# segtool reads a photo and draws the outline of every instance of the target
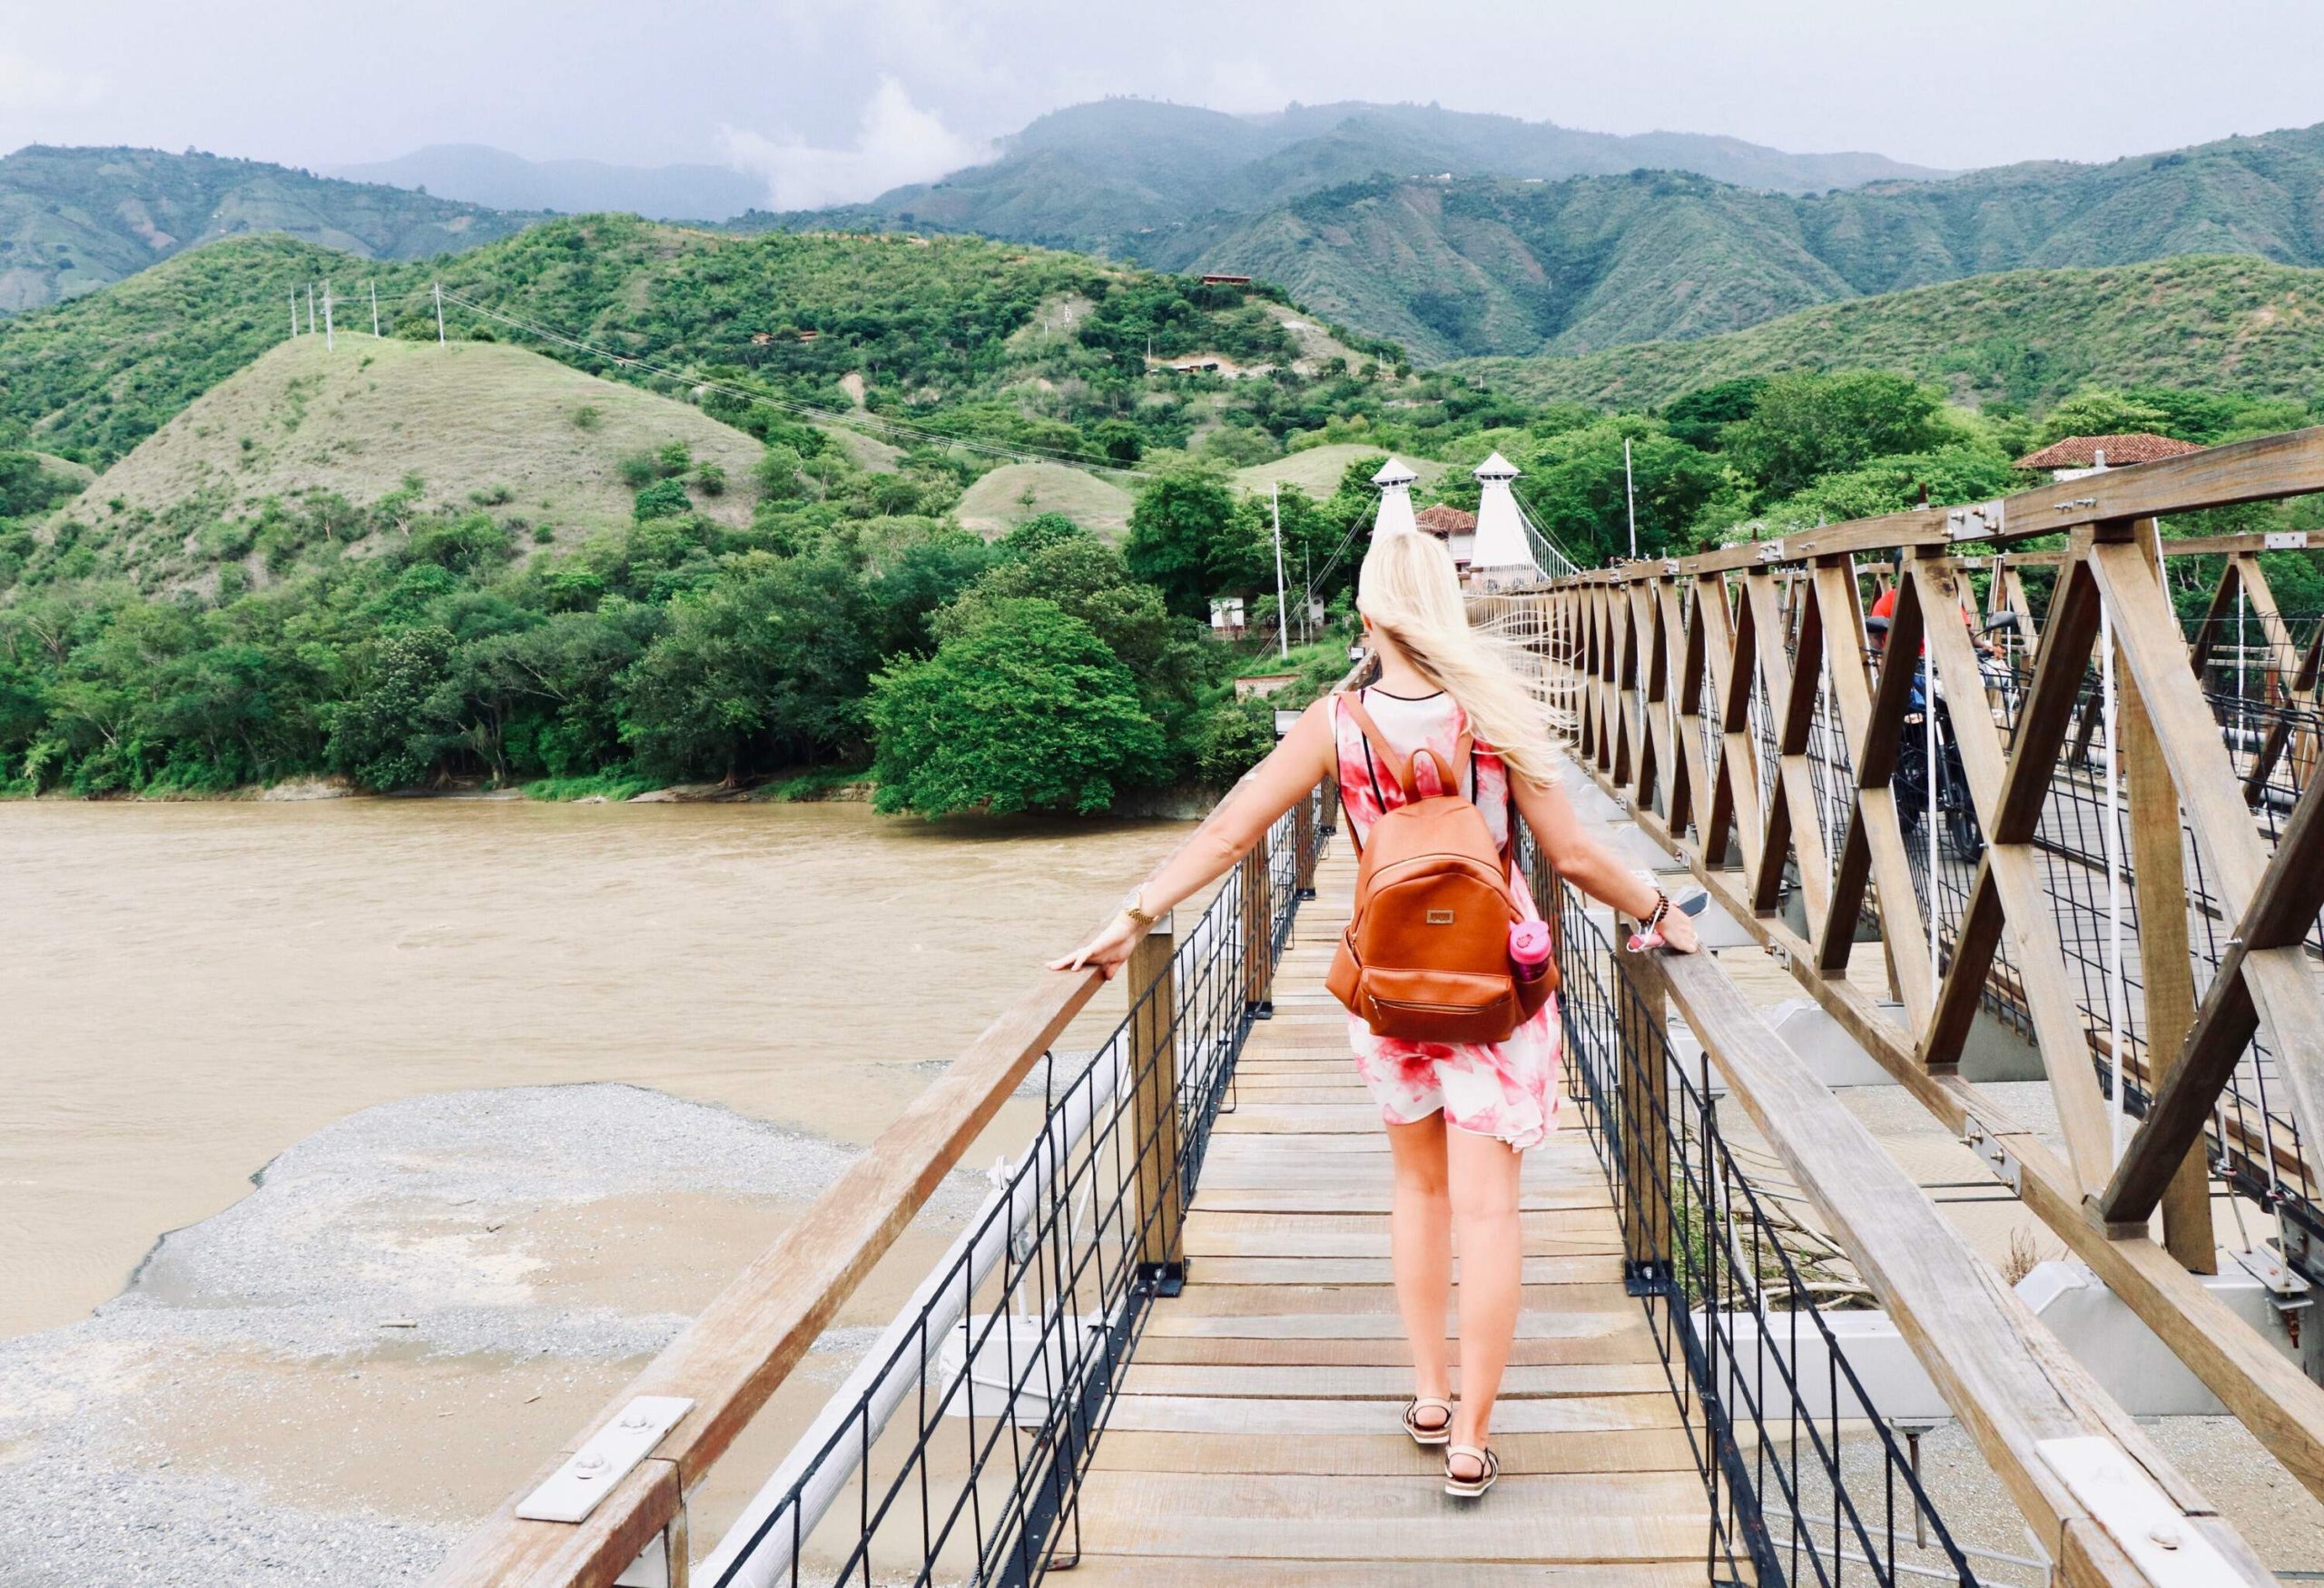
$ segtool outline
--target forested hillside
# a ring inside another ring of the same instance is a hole
[[[1142,240],[1135,253],[1157,268],[1245,271],[1276,281],[1313,310],[1403,342],[1425,361],[1469,354],[1583,353],[1629,342],[1718,334],[1819,303],[2023,268],[2098,267],[2185,254],[2246,254],[2292,265],[2324,266],[2324,126],[2085,166],[2044,163],[1993,169],[1935,182],[1886,182],[1807,196],[1751,190],[1669,171],[1544,183],[1491,178],[1419,181],[1395,176],[1344,185],[1252,214],[1221,214]]]
[[[1693,340],[1645,342],[1575,357],[1475,360],[1452,366],[1485,385],[1533,402],[1566,399],[1655,409],[1694,389],[1749,376],[1789,371],[1874,368],[1901,370],[1939,385],[1959,400],[2045,408],[2085,385],[2167,387],[2309,398],[2324,365],[2324,273],[2244,257],[2178,259],[2108,269],[2014,271],[1813,308],[1742,330]]]
[[[330,180],[262,162],[133,148],[61,148],[34,145],[0,158],[0,312],[21,311],[85,293],[208,242],[243,234],[282,233],[336,251],[335,269],[344,277],[353,259],[414,260],[468,247],[517,232],[536,216],[495,211],[389,186]]]
[[[1649,556],[1932,501],[1979,500],[2026,484],[2012,459],[2056,435],[2152,429],[2205,443],[2308,424],[2307,276],[2242,259],[1999,279],[2008,293],[1980,311],[1955,286],[1845,307],[1893,311],[1886,340],[1856,325],[1829,356],[1909,365],[1768,374],[1785,354],[1604,374],[1590,402],[1557,399],[1524,369],[1407,370],[1394,347],[1331,332],[1270,289],[1215,284],[980,239],[718,233],[604,217],[554,221],[441,262],[380,266],[381,326],[290,337],[288,285],[323,261],[312,247],[277,237],[218,242],[74,301],[0,322],[0,793],[210,794],[321,775],[363,789],[489,785],[615,794],[681,780],[752,788],[872,774],[883,806],[923,812],[1111,809],[1157,788],[1232,780],[1271,744],[1274,703],[1234,699],[1236,671],[1275,665],[1265,643],[1221,644],[1204,619],[1227,597],[1266,636],[1275,621],[1275,480],[1292,609],[1327,608],[1300,661],[1312,686],[1337,675],[1382,455],[1425,460],[1423,495],[1472,506],[1472,466],[1495,449],[1515,462],[1531,517],[1584,564],[1628,547],[1625,484],[1635,481],[1639,547]],[[2324,581],[2294,553],[2277,586],[2301,610],[2324,604]],[[2290,525],[2304,508],[2256,508],[2231,522]]]
[[[834,211],[747,218],[737,224],[916,226],[974,232],[1074,249],[1142,258],[1156,233],[1219,213],[1243,215],[1267,212],[1315,191],[1380,175],[1455,174],[1554,179],[1652,168],[1691,172],[1747,186],[1804,192],[1875,181],[1941,175],[1871,153],[1795,154],[1726,137],[1660,133],[1623,136],[1427,105],[1349,103],[1292,107],[1277,114],[1245,116],[1148,100],[1110,99],[1049,113],[1005,142],[999,159]]]

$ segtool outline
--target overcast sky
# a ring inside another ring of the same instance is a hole
[[[385,158],[429,143],[488,143],[536,159],[575,155],[642,164],[688,160],[734,164],[764,176],[783,208],[859,197],[962,164],[1045,109],[1118,93],[1245,112],[1343,99],[1433,102],[1618,133],[1666,129],[1725,133],[1795,151],[1864,150],[1955,169],[2043,156],[2093,160],[2324,120],[2324,3],[2304,0],[1960,0],[1907,5],[1892,0],[1509,0],[1392,5],[1371,0],[1184,0],[1128,5],[1092,0],[387,0],[346,8],[280,0],[76,0],[68,5],[7,0],[0,30],[0,150],[34,141],[193,147],[311,167]]]

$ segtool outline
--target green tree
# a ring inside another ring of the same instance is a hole
[[[331,715],[326,757],[331,768],[368,788],[389,789],[419,784],[433,771],[458,725],[439,692],[452,653],[453,636],[443,627],[431,626],[387,632],[366,647],[354,689]]]
[[[1640,553],[1656,556],[1682,540],[1683,532],[1720,488],[1724,478],[1718,461],[1660,431],[1659,422],[1623,415],[1553,439],[1545,446],[1535,473],[1521,484],[1525,501],[1544,534],[1585,565],[1629,551],[1629,493],[1634,485]],[[1625,470],[1624,440],[1630,443],[1630,470]]]
[[[1224,480],[1207,470],[1178,469],[1160,476],[1138,496],[1130,516],[1126,554],[1131,573],[1161,590],[1171,610],[1188,616],[1206,616],[1214,543],[1232,534],[1235,500]]]
[[[945,640],[931,658],[890,668],[877,679],[869,709],[877,745],[877,806],[887,811],[912,810],[931,817],[960,812],[1104,811],[1122,789],[1156,780],[1165,767],[1163,731],[1146,712],[1131,675],[1088,626],[1049,600],[1017,597],[994,604],[978,624]]]
[[[1938,418],[1942,394],[1901,374],[1871,370],[1829,374],[1789,374],[1768,379],[1748,417],[1726,428],[1725,450],[1774,498],[1792,495],[1822,474],[1852,468],[1874,457],[1923,451],[1945,439]]]
[[[1682,394],[1660,411],[1670,436],[1705,451],[1719,451],[1725,427],[1751,417],[1768,383],[1766,377],[1749,376],[1719,382]]]
[[[2043,419],[2036,439],[2042,447],[2071,436],[2112,435],[2139,432],[2173,434],[2171,416],[2157,406],[2102,388],[2086,388],[2060,401]]]
[[[789,558],[755,552],[737,561],[722,579],[672,603],[670,629],[621,676],[620,731],[643,769],[655,775],[736,780],[747,772],[832,753],[858,738],[862,696],[874,662],[853,571],[832,553]]]

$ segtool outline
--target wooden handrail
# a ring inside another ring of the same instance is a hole
[[[731,1284],[527,1484],[469,1536],[431,1580],[439,1588],[604,1588],[677,1515],[682,1495],[694,1486],[773,1393],[1045,1051],[1103,983],[1098,972],[1049,972],[986,1030],[757,1260]],[[647,1459],[577,1524],[517,1519],[517,1500],[638,1396],[682,1396],[696,1403]]]
[[[1729,1088],[1850,1258],[2054,1562],[2079,1555],[2086,1563],[2076,1582],[2121,1585],[2153,1583],[2043,1452],[2051,1440],[2101,1439],[2159,1485],[2186,1533],[2209,1546],[2233,1574],[2224,1580],[2261,1586],[2275,1580],[2238,1534],[2113,1403],[1847,1110],[1746,1001],[1722,968],[1708,955],[1654,957],[1659,979]],[[2173,1519],[2149,1514],[2139,1524],[2149,1529]]]
[[[1044,973],[945,1070],[810,1208],[522,1487],[470,1534],[429,1581],[437,1588],[606,1588],[661,1534],[684,1554],[684,1500],[769,1399],[1040,1058],[1105,982],[1095,970]],[[514,1514],[521,1499],[641,1396],[686,1397],[696,1404],[580,1524],[533,1521]],[[1259,962],[1237,967],[1256,999],[1265,999],[1268,972],[1263,943],[1252,943]],[[1265,905],[1267,866],[1245,854],[1245,883]],[[1175,1135],[1155,1130],[1156,1149],[1177,1158]],[[1206,817],[1173,853],[1198,841],[1212,819]]]
[[[1794,978],[1947,1129],[1966,1134],[2024,1201],[2309,1491],[2324,1495],[2324,1392],[2142,1228],[2107,1224],[2099,1199],[2112,1169],[2104,1106],[2082,1060],[2088,1033],[2063,966],[2033,853],[2036,818],[2104,607],[2158,744],[2138,764],[2173,785],[2141,797],[2149,809],[2183,805],[2208,854],[2228,857],[2221,885],[2232,921],[2257,887],[2266,856],[2214,725],[2193,686],[2190,658],[2152,559],[2152,515],[2324,489],[2324,429],[2312,429],[2072,482],[2008,500],[2004,539],[2043,501],[2070,508],[2060,521],[2136,508],[2143,517],[2092,521],[2071,536],[2033,687],[2019,704],[2012,745],[1975,709],[1955,718],[1955,739],[1986,842],[1931,1013],[1901,1021],[1845,975],[1861,907],[1874,910],[1891,956],[1927,957],[1890,784],[1914,668],[1881,667],[1868,702],[1849,663],[1860,656],[1855,552],[1906,545],[1889,656],[1929,654],[1956,702],[1984,698],[1965,629],[1923,616],[1959,604],[1962,563],[1912,514],[1833,527],[1772,546],[1564,579],[1529,599],[1548,608],[1534,630],[1575,636],[1547,661],[1576,683],[1570,735],[1581,765],[1759,942],[1781,953]],[[2042,1043],[2074,1160],[2070,1168],[1957,1069],[1997,939],[2015,941],[2018,981]],[[2221,972],[2251,984],[2258,1013],[2294,1080],[2284,1087],[2310,1154],[2324,1149],[2324,1002],[2298,947],[2233,955]],[[1837,694],[1822,705],[1844,728],[1852,771],[1832,817],[1800,791],[1800,700],[1829,664]],[[2144,1131],[2125,1159],[2152,1180],[2183,1162],[2184,1120],[2207,1117],[2234,1057],[2205,1051],[2171,1098],[2171,1128]],[[1815,893],[1830,837],[1839,840],[1827,908],[1797,932],[1776,914],[1787,863],[1798,853],[1804,891]],[[1775,773],[1763,778],[1755,725],[1762,713],[1780,735]],[[2197,1017],[2192,1040],[2215,1042],[2236,1028]],[[1925,997],[1898,969],[1908,1010]],[[2182,1253],[2202,1243],[2200,1228],[2181,1228]],[[2149,1058],[2150,1077],[2180,1068]],[[2255,573],[2230,561],[2226,577]]]

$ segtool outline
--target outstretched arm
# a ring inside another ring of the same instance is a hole
[[[1148,914],[1160,916],[1225,873],[1265,833],[1272,824],[1324,778],[1335,774],[1336,759],[1328,696],[1312,705],[1276,748],[1227,794],[1191,837],[1149,877],[1138,891],[1140,906]],[[1051,970],[1076,970],[1095,965],[1110,980],[1147,929],[1118,911],[1110,921],[1076,952],[1049,963]]]
[[[1584,893],[1631,918],[1644,922],[1659,901],[1657,886],[1640,877],[1585,828],[1561,787],[1537,784],[1512,774],[1511,782],[1516,803],[1553,869]],[[1692,953],[1699,946],[1691,919],[1674,910],[1666,913],[1659,929],[1664,944],[1678,952]],[[1553,907],[1553,901],[1540,901],[1544,912]]]

